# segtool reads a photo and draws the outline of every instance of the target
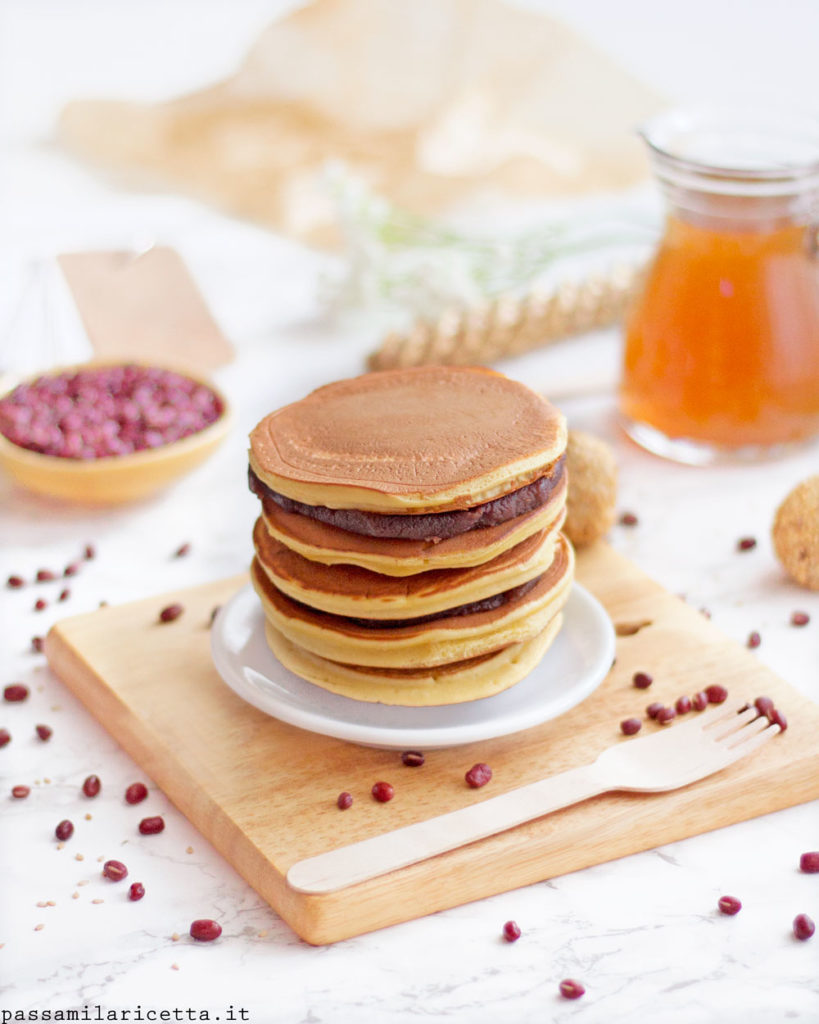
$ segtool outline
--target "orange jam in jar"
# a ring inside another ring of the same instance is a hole
[[[665,233],[647,273],[646,282],[627,319],[619,402],[626,431],[639,443],[658,454],[695,464],[716,461],[725,456],[756,457],[819,436],[819,273],[816,250],[819,209],[819,123],[786,116],[766,119],[755,112],[722,111],[709,114],[672,113],[649,124],[644,132],[669,207]]]

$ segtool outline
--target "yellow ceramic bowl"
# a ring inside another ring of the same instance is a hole
[[[224,394],[208,380],[176,367],[163,366],[154,368],[171,370],[196,381],[215,393],[222,405],[222,412],[218,419],[202,430],[183,439],[155,448],[126,455],[105,457],[92,460],[81,460],[45,455],[20,447],[0,434],[0,465],[18,484],[40,494],[82,504],[112,505],[125,503],[146,498],[174,482],[204,461],[224,439],[231,425],[232,414]],[[136,364],[134,360],[122,360],[117,362],[94,362],[72,367],[61,367],[35,376],[54,375],[72,370],[93,369],[113,365]]]

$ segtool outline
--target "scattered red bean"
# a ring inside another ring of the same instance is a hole
[[[61,841],[64,841],[68,839],[73,835],[74,829],[73,823],[68,819],[62,821],[56,826],[55,831],[56,838]]]
[[[84,546],[83,556],[84,560],[93,560],[96,555],[96,551],[94,545],[89,543]]]
[[[349,792],[345,791],[339,794],[336,802],[339,809],[344,810],[348,809],[353,804],[353,797]]]
[[[11,796],[16,799],[23,799],[29,796],[30,792],[30,787],[25,785],[17,785],[11,788]]]
[[[0,400],[0,433],[20,447],[52,456],[81,460],[123,455],[168,444],[200,431],[219,418],[223,410],[218,396],[209,388],[190,378],[167,370],[130,364],[89,368],[42,376],[32,382],[21,384]]]
[[[372,795],[375,800],[379,802],[387,802],[393,799],[394,795],[394,787],[390,784],[383,781],[379,781],[374,784],[371,790]]]
[[[7,587],[13,589],[19,589],[25,585],[25,580],[21,577],[17,575],[10,575],[7,580]]]
[[[751,550],[755,548],[757,544],[757,539],[751,536],[741,537],[737,542],[737,550],[742,552]]]
[[[186,542],[179,546],[174,553],[173,557],[178,558],[184,557],[190,553],[191,547],[190,543]]]
[[[92,774],[85,779],[82,786],[82,791],[85,796],[89,798],[94,798],[101,792],[101,781],[97,775]]]
[[[791,615],[790,621],[793,626],[800,627],[807,625],[810,621],[810,617],[807,612],[799,611],[794,611]]]
[[[636,526],[639,521],[637,515],[627,510],[620,515],[619,520],[620,525],[631,527]]]
[[[11,735],[9,731],[5,728],[0,728],[0,748],[6,746],[11,740]]]
[[[128,899],[132,901],[137,901],[142,899],[145,894],[145,889],[142,883],[138,882],[135,882],[130,885],[128,893]]]
[[[486,763],[475,763],[465,774],[465,779],[468,785],[472,788],[480,788],[487,784],[492,778],[492,770]]]
[[[786,731],[788,727],[787,717],[778,709],[774,708],[772,712],[768,716],[772,724],[777,724],[782,732]]]
[[[32,649],[35,653],[41,653],[44,648],[44,638],[40,636],[34,636],[31,641],[31,645]]]
[[[692,699],[686,695],[681,695],[676,701],[674,706],[677,713],[681,715],[690,712],[692,708]]]
[[[80,567],[78,563],[71,563],[66,566],[63,572],[64,577],[73,577],[79,573]]]
[[[67,600],[70,596],[70,591],[67,587],[60,592],[58,599],[59,602],[63,602]]]
[[[126,788],[125,795],[126,802],[133,805],[141,802],[148,797],[148,790],[144,783],[140,782],[136,782],[131,784]]]
[[[165,827],[164,819],[160,816],[150,816],[141,820],[138,827],[141,834],[146,835],[151,835],[161,833]]]
[[[632,681],[634,686],[640,689],[646,689],[653,683],[653,677],[649,674],[642,671],[638,671],[633,676]]]
[[[521,937],[521,929],[515,921],[509,920],[503,926],[503,936],[507,942],[514,942]]]
[[[755,699],[754,704],[761,715],[769,715],[774,709],[774,703],[772,699],[766,696],[760,696]]]
[[[751,649],[755,649],[761,645],[761,634],[757,631],[752,631],[748,636],[746,643],[747,647]]]
[[[36,572],[35,578],[36,582],[48,582],[56,579],[56,574],[52,571],[48,569],[41,569]]]
[[[665,706],[660,702],[653,702],[646,707],[646,713],[649,718],[656,719],[659,713]]]
[[[47,607],[47,603],[44,599],[40,598],[35,601],[34,606],[34,611],[41,611]]]
[[[3,692],[4,700],[8,702],[21,702],[27,699],[29,695],[29,690],[24,684],[18,683],[13,683],[5,686]]]
[[[103,876],[115,882],[123,880],[128,874],[127,868],[121,861],[115,860],[106,860],[102,869]]]
[[[218,938],[222,932],[222,928],[216,921],[209,919],[198,919],[193,921],[190,927],[190,934],[192,938],[198,941],[212,941]]]
[[[735,897],[731,896],[724,896],[719,899],[718,904],[719,909],[722,914],[731,916],[735,915],[741,910],[742,906],[741,901]]]
[[[700,691],[692,696],[692,706],[695,710],[700,711],[704,710],[707,706],[709,702],[707,693],[704,691]]]
[[[165,607],[159,612],[159,621],[163,623],[167,623],[175,620],[183,614],[185,608],[180,604],[176,603]]]
[[[51,737],[53,733],[52,728],[44,724],[36,724],[35,729],[36,733],[40,740],[44,742],[48,741]]]
[[[728,698],[728,692],[726,688],[719,684],[713,684],[705,688],[705,691],[709,704],[721,704]]]
[[[802,854],[800,858],[800,871],[807,873],[819,873],[819,851],[810,851]]]
[[[628,736],[633,735],[640,731],[642,724],[641,719],[634,717],[628,718],[620,722],[620,728],[622,733]]]
[[[656,716],[656,720],[659,724],[664,725],[670,724],[676,717],[677,713],[674,707],[668,706],[660,709]]]
[[[401,756],[402,763],[406,766],[413,767],[419,767],[423,765],[425,761],[424,754],[418,751],[404,751]]]
[[[815,925],[813,920],[806,914],[800,914],[793,920],[793,932],[795,937],[801,941],[805,941],[813,936],[815,932]]]
[[[581,982],[571,979],[565,979],[559,983],[559,990],[562,997],[569,999],[576,999],[581,997],[585,993],[585,989]]]

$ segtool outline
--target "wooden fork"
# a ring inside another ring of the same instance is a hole
[[[298,892],[316,894],[334,891],[437,855],[606,792],[659,792],[677,789],[715,773],[762,746],[780,731],[780,725],[772,723],[753,706],[745,709],[721,705],[712,708],[687,721],[642,738],[623,741],[603,751],[594,762],[524,786],[479,803],[296,862],[287,872],[287,882]]]

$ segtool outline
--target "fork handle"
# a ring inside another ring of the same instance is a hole
[[[329,851],[294,863],[287,872],[287,882],[296,891],[309,894],[328,893],[356,884],[490,836],[606,791],[610,788],[592,764],[575,768],[466,807]]]

